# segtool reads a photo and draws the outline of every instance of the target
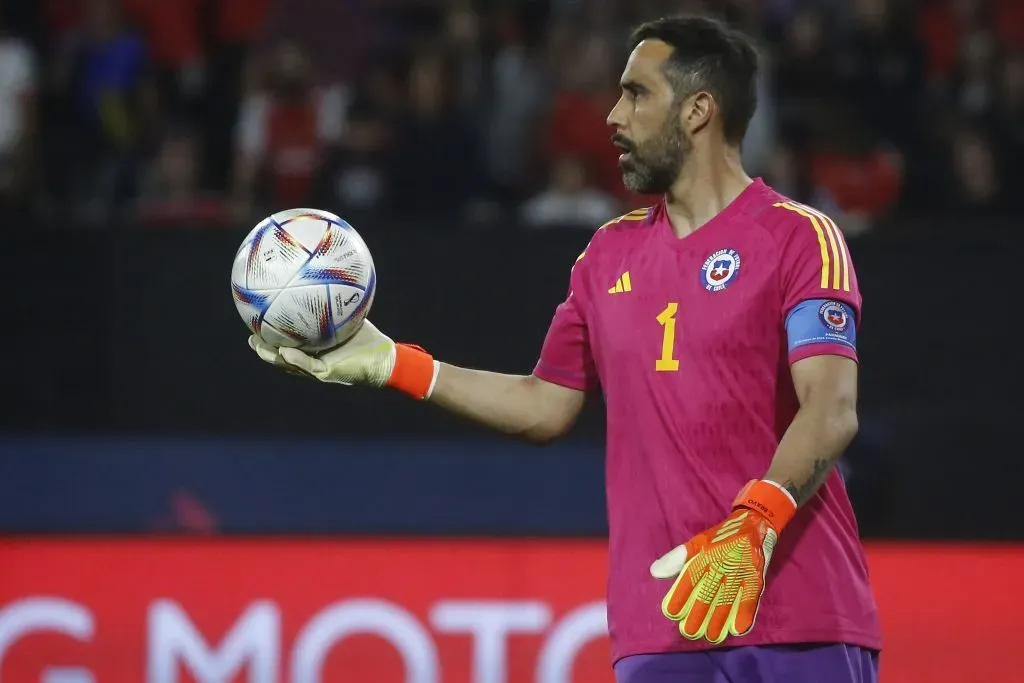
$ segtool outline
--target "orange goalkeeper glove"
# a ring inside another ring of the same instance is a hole
[[[691,640],[705,639],[714,644],[721,643],[728,635],[741,636],[749,633],[753,627],[765,584],[765,577],[778,536],[797,510],[794,499],[781,486],[766,480],[753,480],[744,487],[733,502],[733,512],[721,523],[699,534],[683,545],[677,547],[654,562],[650,570],[655,579],[676,579],[661,603],[666,618],[679,622],[679,633]]]

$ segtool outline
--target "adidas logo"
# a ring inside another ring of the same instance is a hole
[[[627,292],[631,291],[631,286],[630,275],[628,271],[626,271],[617,279],[613,287],[609,288],[608,293],[611,294]]]

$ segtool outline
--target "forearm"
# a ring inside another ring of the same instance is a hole
[[[852,406],[840,408],[820,406],[809,404],[800,409],[780,443],[769,469],[764,478],[781,485],[791,494],[799,507],[812,497],[825,480],[857,432],[856,413]]]
[[[436,361],[428,352],[414,345],[396,344],[366,319],[355,335],[346,342],[314,357],[298,349],[273,347],[255,334],[250,337],[250,345],[265,362],[297,370],[321,381],[348,385],[355,384],[396,390],[416,400],[426,400],[454,414],[495,430],[538,443],[546,443],[566,433],[571,427],[585,402],[585,392],[543,380],[533,375],[513,375],[461,368]]]
[[[546,383],[531,375],[512,375],[464,368],[441,363],[433,390],[429,398],[430,402],[454,414],[500,432],[538,443],[546,443],[563,434],[571,425],[578,410],[564,410],[565,401],[553,401],[550,394],[572,391]]]

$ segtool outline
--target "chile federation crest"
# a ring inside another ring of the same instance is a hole
[[[738,275],[741,264],[740,254],[734,249],[722,249],[711,254],[705,261],[701,270],[701,284],[707,292],[717,292],[726,288]]]
[[[846,332],[849,326],[849,317],[845,308],[841,303],[834,301],[827,301],[819,307],[819,316],[823,324],[832,332],[841,334]]]

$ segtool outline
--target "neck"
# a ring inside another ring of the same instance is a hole
[[[682,238],[698,229],[712,219],[733,201],[753,182],[743,169],[739,149],[728,147],[724,154],[720,151],[695,150],[665,197],[669,220],[677,237]]]

